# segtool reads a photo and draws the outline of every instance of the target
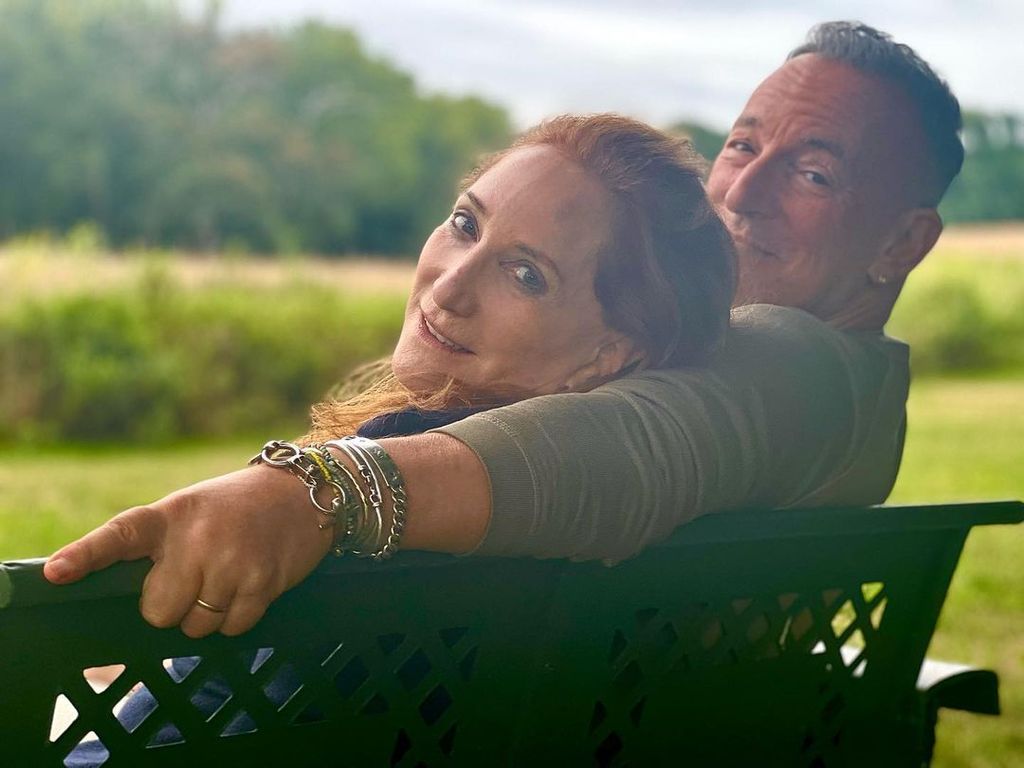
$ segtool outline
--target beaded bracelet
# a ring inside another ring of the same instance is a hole
[[[341,512],[342,525],[336,525],[332,553],[339,557],[346,551],[351,551],[361,548],[363,542],[369,535],[366,524],[369,513],[369,509],[366,497],[359,483],[345,465],[337,461],[327,447],[322,445],[315,445],[308,449],[321,459],[333,484],[344,491],[331,503],[336,512]]]
[[[317,525],[322,530],[332,525],[335,532],[332,551],[337,557],[347,552],[381,561],[391,557],[399,548],[405,524],[407,497],[400,471],[383,448],[375,441],[359,437],[348,437],[302,448],[291,442],[271,440],[248,462],[287,469],[307,487],[311,502],[317,511],[327,519]],[[392,522],[386,537],[383,530],[385,487],[391,496]],[[330,448],[338,449],[354,463],[359,479],[341,462],[332,455]],[[326,486],[332,490],[331,507],[325,507],[317,496]],[[365,494],[360,479],[366,485]]]
[[[333,505],[329,507],[323,506],[316,496],[321,489],[321,483],[317,475],[317,465],[305,454],[303,449],[293,443],[277,440],[266,442],[261,451],[249,460],[248,464],[253,465],[262,463],[274,467],[286,469],[299,479],[307,488],[311,502],[318,512],[333,520],[336,515]]]

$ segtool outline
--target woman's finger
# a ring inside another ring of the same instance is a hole
[[[180,623],[180,627],[183,633],[194,638],[203,637],[219,630],[232,607],[235,597],[235,588],[222,579],[206,577],[202,583]]]
[[[140,600],[140,611],[147,622],[157,627],[166,628],[179,624],[191,609],[203,583],[203,576],[199,568],[172,558],[165,558],[155,563],[145,579]]]
[[[100,527],[62,548],[51,556],[44,567],[44,574],[51,582],[61,584],[73,582],[92,572],[106,567],[121,560],[131,560],[154,555],[165,530],[162,519],[149,507],[136,507],[121,513]]]
[[[264,615],[271,601],[270,596],[261,596],[236,594],[220,628],[222,634],[230,636],[239,635],[253,627]]]

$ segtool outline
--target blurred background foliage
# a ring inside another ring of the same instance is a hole
[[[474,98],[421,93],[410,75],[367,53],[352,31],[315,22],[276,31],[223,31],[216,2],[202,15],[186,15],[170,0],[0,0],[0,240],[43,230],[62,237],[85,222],[111,247],[155,246],[214,251],[411,254],[447,208],[456,183],[482,151],[504,146],[513,130],[505,108]],[[1024,218],[1024,122],[1018,115],[967,113],[964,121],[969,160],[942,208],[948,222]],[[724,135],[712,128],[681,120],[677,125],[709,159],[720,149]]]
[[[0,443],[11,440],[26,444],[111,442],[161,443],[184,438],[229,436],[284,428],[299,432],[308,407],[360,363],[383,356],[392,349],[403,318],[404,296],[397,292],[389,294],[353,293],[301,274],[273,286],[224,278],[187,290],[165,265],[152,261],[133,268],[134,279],[116,288],[101,291],[75,290],[54,295],[32,294],[0,306]],[[88,262],[75,270],[87,287]]]
[[[186,18],[173,3],[136,0],[0,0],[0,240],[35,230],[65,233],[82,222],[91,222],[112,247],[143,244],[209,250],[407,253],[417,250],[423,234],[445,213],[457,181],[482,150],[503,146],[511,133],[505,110],[478,99],[419,94],[410,76],[366,54],[352,31],[311,23],[281,32],[219,32],[215,3],[203,19]]]

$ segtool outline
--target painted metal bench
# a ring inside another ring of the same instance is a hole
[[[597,765],[923,765],[930,759],[939,707],[998,714],[998,681],[994,672],[922,662],[966,536],[973,525],[1019,523],[1024,517],[1020,501],[976,504],[724,513],[686,524],[668,541],[617,567],[560,561],[474,559],[406,553],[383,565],[356,560],[331,561],[275,604],[256,628],[240,637],[191,640],[176,630],[154,630],[137,615],[137,595],[149,561],[119,565],[74,586],[52,587],[41,578],[41,560],[0,565],[0,765],[61,765],[78,743],[98,736],[108,766],[253,764],[386,766],[526,764]],[[129,733],[113,712],[141,682],[158,702],[154,711]],[[230,695],[217,712],[201,712],[193,702],[212,683]],[[124,665],[116,680],[100,691],[83,672],[104,665]],[[170,676],[169,658],[201,659],[183,681]]]

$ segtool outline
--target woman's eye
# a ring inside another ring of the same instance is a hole
[[[467,235],[475,240],[478,234],[475,220],[463,211],[457,211],[452,214],[451,221],[451,225],[457,230],[463,234]]]
[[[543,276],[538,270],[529,265],[523,264],[519,264],[514,266],[512,271],[516,279],[528,290],[533,293],[543,293],[547,286]]]

